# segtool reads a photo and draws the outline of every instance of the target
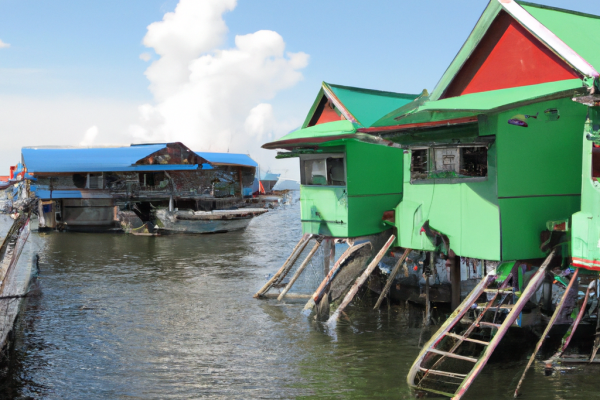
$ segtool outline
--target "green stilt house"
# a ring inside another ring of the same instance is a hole
[[[384,146],[378,138],[357,131],[369,126],[387,113],[413,102],[419,96],[415,95],[378,91],[323,83],[318,95],[301,128],[276,141],[262,146],[266,148],[292,150],[277,157],[299,157],[301,173],[301,213],[303,232],[337,238],[357,237],[377,234],[391,227],[381,220],[384,212],[394,209],[402,197],[402,165],[403,151],[399,148]]]
[[[356,203],[357,211],[349,205],[348,211],[364,217],[353,230],[353,219],[348,217],[348,230],[336,230],[334,236],[366,234],[393,224],[397,247],[435,253],[450,260],[453,294],[456,290],[457,265],[463,266],[463,280],[477,261],[484,268],[477,285],[425,346],[412,368],[407,381],[411,386],[460,399],[511,325],[523,325],[525,305],[542,304],[542,309],[553,316],[550,323],[572,324],[569,334],[575,331],[586,308],[568,300],[569,293],[578,293],[576,275],[581,267],[591,280],[600,269],[600,79],[600,17],[582,13],[511,0],[491,0],[474,29],[430,95],[414,96],[392,111],[380,106],[375,113],[382,117],[366,122],[344,116],[347,121],[308,126],[264,147],[291,150],[280,156],[311,155],[345,142],[357,144],[355,157],[351,145],[339,150],[347,159],[347,194],[361,195],[371,190],[370,196],[393,193],[387,201],[365,210],[365,204]],[[322,212],[342,197],[303,197],[302,215],[304,232],[326,233],[310,223],[326,224],[331,233],[336,219]],[[556,276],[554,286],[561,286],[564,293],[559,304],[552,305],[552,280],[545,281],[546,271],[568,271]],[[360,186],[350,190],[353,176],[366,168],[384,172],[381,179],[356,180]],[[477,358],[466,358],[455,353],[463,341],[483,346]],[[442,368],[446,359],[460,359],[475,363],[460,372]],[[438,376],[457,380],[456,385],[439,389]],[[488,341],[476,340],[468,336],[488,328]],[[389,153],[365,153],[359,144],[384,149]],[[301,157],[303,192],[307,186],[305,164]],[[553,360],[559,359],[569,342],[569,337]],[[465,329],[458,326],[470,318],[473,324]],[[544,281],[541,299],[535,294]],[[570,319],[571,310],[578,312],[578,319]],[[351,167],[351,157],[360,160]],[[311,112],[318,110],[319,98]],[[598,339],[591,359],[600,345]],[[328,129],[339,123],[340,129]]]

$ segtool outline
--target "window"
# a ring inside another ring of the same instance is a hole
[[[328,186],[346,186],[344,155],[328,155],[320,154],[318,155],[307,155],[301,157],[301,180],[303,185]]]
[[[451,146],[424,148],[416,148],[412,149],[411,163],[411,181],[416,180],[470,178],[479,178],[487,176],[487,147],[483,145],[462,145],[460,146]]]

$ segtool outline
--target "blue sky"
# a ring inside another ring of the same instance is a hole
[[[140,53],[153,52],[142,44],[148,25],[163,18],[164,13],[175,10],[178,0],[90,0],[82,1],[0,0],[0,40],[11,45],[0,50],[0,130],[4,138],[11,137],[10,143],[0,150],[0,173],[19,158],[19,146],[46,144],[78,144],[77,140],[91,126],[97,126],[104,141],[130,143],[126,125],[136,123],[138,105],[157,101],[148,87],[150,83],[144,73],[156,56],[149,62],[140,59]],[[277,90],[275,97],[268,99],[278,119],[288,121],[290,126],[304,118],[323,80],[331,83],[418,94],[423,88],[432,89],[470,32],[488,2],[483,0],[443,1],[438,0],[404,1],[387,1],[239,0],[235,9],[223,16],[229,32],[219,47],[225,49],[235,47],[234,37],[262,30],[273,30],[283,37],[286,52],[304,52],[310,56],[307,66],[300,69],[303,79],[287,88]],[[544,0],[539,3],[600,15],[600,2],[596,0]],[[19,121],[28,120],[22,127]],[[16,120],[6,122],[13,115]],[[278,131],[275,136],[287,133]]]

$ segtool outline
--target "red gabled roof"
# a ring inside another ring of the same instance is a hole
[[[441,98],[448,98],[466,94],[538,84],[576,78],[581,78],[581,75],[555,54],[544,44],[505,11],[501,11],[497,16],[480,42],[466,62],[455,76]]]

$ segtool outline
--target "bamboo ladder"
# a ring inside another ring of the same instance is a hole
[[[514,290],[507,288],[508,282],[515,279],[515,274],[511,273],[497,289],[488,288],[497,278],[495,271],[486,275],[423,348],[408,374],[408,384],[414,388],[450,397],[455,400],[461,399],[475,379],[484,367],[501,340],[519,316],[523,308],[542,282],[547,268],[555,254],[556,250],[553,250],[541,266],[532,277],[528,285],[514,304],[505,303],[511,296],[514,300],[515,295]],[[481,311],[463,335],[450,332],[470,309],[476,309]],[[468,373],[462,373],[437,369],[448,359],[459,360],[474,364]],[[478,358],[457,354],[457,349],[466,341],[484,347]],[[488,342],[470,337],[477,328],[491,329],[496,331],[492,339]],[[443,381],[444,385],[457,388],[452,392],[443,391],[430,387],[436,384],[436,377],[448,378],[452,381]],[[456,340],[453,346],[448,350],[444,351],[437,348],[446,336]],[[497,324],[496,319],[500,310],[509,311],[503,322]],[[491,298],[487,303],[477,304],[477,301],[482,294],[489,294]],[[490,312],[494,313],[491,322],[483,321],[484,317]],[[431,367],[425,367],[426,363],[438,357]]]

